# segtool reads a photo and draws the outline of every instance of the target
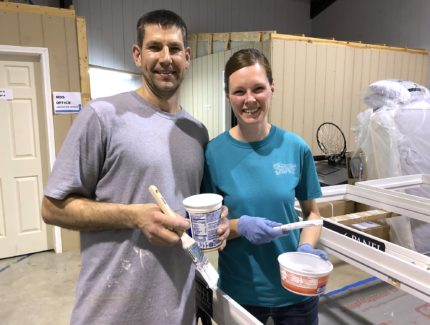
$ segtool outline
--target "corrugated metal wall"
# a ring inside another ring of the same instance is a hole
[[[182,106],[195,117],[204,123],[208,129],[211,138],[220,133],[224,130],[226,117],[223,110],[224,100],[224,94],[222,90],[223,84],[223,67],[231,52],[221,52],[192,60],[192,64],[183,83],[180,101]]]
[[[74,0],[73,3],[78,15],[86,18],[88,29],[89,57],[89,64],[123,71],[137,72],[132,59],[131,48],[136,41],[136,33],[135,26],[140,16],[146,12],[157,9],[169,9],[181,15],[188,27],[190,33],[216,33],[275,30],[280,33],[303,34],[310,34],[311,26],[311,21],[309,17],[310,0],[202,0]]]

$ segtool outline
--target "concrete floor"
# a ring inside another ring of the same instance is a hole
[[[79,251],[71,251],[59,254],[49,251],[6,259],[0,259],[0,324],[11,325],[58,325],[69,324],[70,317],[74,299],[74,289],[80,266]],[[331,259],[334,265],[334,270],[330,276],[327,293],[352,283],[369,277],[370,275],[336,259]],[[216,266],[216,253],[209,253],[208,256],[212,263]]]
[[[0,299],[1,303],[0,314],[0,324],[11,325],[25,325],[29,324],[40,325],[61,325],[69,323],[74,297],[74,289],[80,266],[79,251],[72,251],[60,254],[49,251],[0,260]]]

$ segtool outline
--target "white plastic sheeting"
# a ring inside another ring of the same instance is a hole
[[[364,175],[357,175],[358,167],[350,171],[358,178],[375,179],[414,174],[430,173],[430,91],[425,87],[410,81],[398,80],[381,80],[369,85],[364,102],[370,107],[357,115],[357,124],[354,130],[358,151],[352,155],[352,161],[357,160],[363,164]],[[391,241],[405,247],[424,253],[430,253],[430,224],[403,216],[387,219],[391,226]],[[426,189],[414,189],[414,195],[430,197],[430,191]]]

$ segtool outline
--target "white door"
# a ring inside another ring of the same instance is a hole
[[[12,89],[14,99],[10,100],[0,99],[0,258],[8,257],[40,251],[48,249],[47,227],[41,218],[40,210],[43,193],[43,175],[46,175],[47,167],[47,148],[46,125],[44,118],[44,108],[43,104],[40,63],[37,57],[22,55],[14,55],[0,54],[0,88]]]

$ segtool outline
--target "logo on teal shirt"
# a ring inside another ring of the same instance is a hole
[[[295,164],[291,164],[279,163],[280,162],[273,164],[273,168],[276,175],[293,174],[294,174],[296,169],[296,165]]]

